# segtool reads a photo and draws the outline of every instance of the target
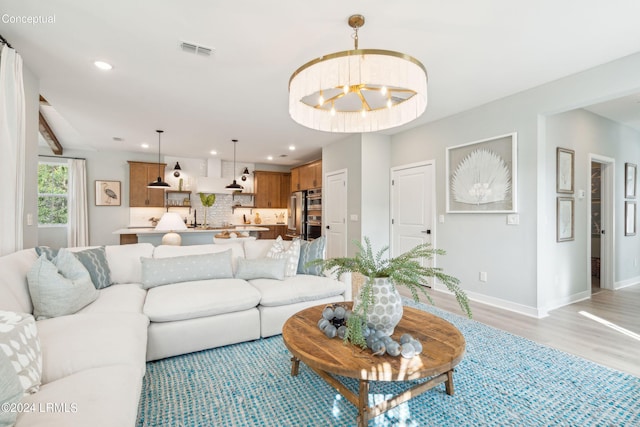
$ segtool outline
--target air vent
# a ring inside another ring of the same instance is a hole
[[[210,56],[212,53],[214,49],[210,48],[192,43],[183,41],[180,45],[181,49],[186,52],[197,55],[206,56]]]

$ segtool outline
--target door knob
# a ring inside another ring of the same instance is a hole
[[[327,224],[326,229],[330,229],[330,226],[328,225]]]
[[[421,233],[427,234],[431,234],[431,230],[429,229],[425,230],[422,230]]]

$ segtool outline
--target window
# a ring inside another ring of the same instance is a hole
[[[68,219],[68,168],[66,164],[56,163],[45,163],[41,162],[38,166],[38,221],[39,225],[51,226],[52,225],[67,225]]]

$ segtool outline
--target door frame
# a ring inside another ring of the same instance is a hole
[[[437,175],[436,160],[434,159],[429,160],[402,165],[390,168],[389,180],[390,190],[390,217],[391,219],[395,218],[394,211],[394,196],[395,186],[393,185],[394,173],[400,170],[408,169],[425,166],[433,166],[432,194],[431,201],[433,222],[431,244],[432,248],[436,248],[437,236],[437,198],[437,184],[436,186]],[[394,253],[393,243],[395,239],[394,232],[394,225],[389,221],[390,230],[389,231],[390,240],[389,245],[389,253],[390,255]],[[435,268],[437,261],[437,257],[433,257],[432,263]]]
[[[615,227],[615,159],[597,154],[589,153],[588,157],[587,180],[590,189],[591,183],[591,178],[592,162],[598,163],[602,165],[601,205],[602,227],[606,233],[601,238],[601,256],[600,287],[603,289],[615,289],[614,273],[615,271],[615,238],[616,234]],[[591,293],[591,277],[592,272],[591,265],[591,206],[592,202],[591,191],[588,191],[587,206],[587,276],[589,293]]]

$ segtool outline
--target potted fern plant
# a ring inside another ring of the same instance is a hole
[[[402,316],[402,301],[396,287],[403,286],[409,289],[414,300],[418,302],[421,293],[433,304],[433,300],[423,286],[429,278],[435,278],[445,285],[455,296],[462,310],[470,318],[472,314],[467,296],[460,286],[458,279],[443,272],[440,268],[422,266],[421,259],[429,260],[436,255],[444,255],[445,251],[433,248],[428,244],[422,244],[394,258],[384,257],[389,249],[388,245],[374,254],[369,238],[365,237],[363,246],[359,241],[354,241],[359,250],[354,257],[333,258],[324,260],[320,259],[310,262],[322,266],[323,270],[331,270],[338,275],[346,273],[358,273],[365,277],[365,281],[358,293],[354,297],[353,310],[347,321],[347,331],[343,339],[366,348],[364,332],[365,326],[372,325],[386,335],[390,335]]]

